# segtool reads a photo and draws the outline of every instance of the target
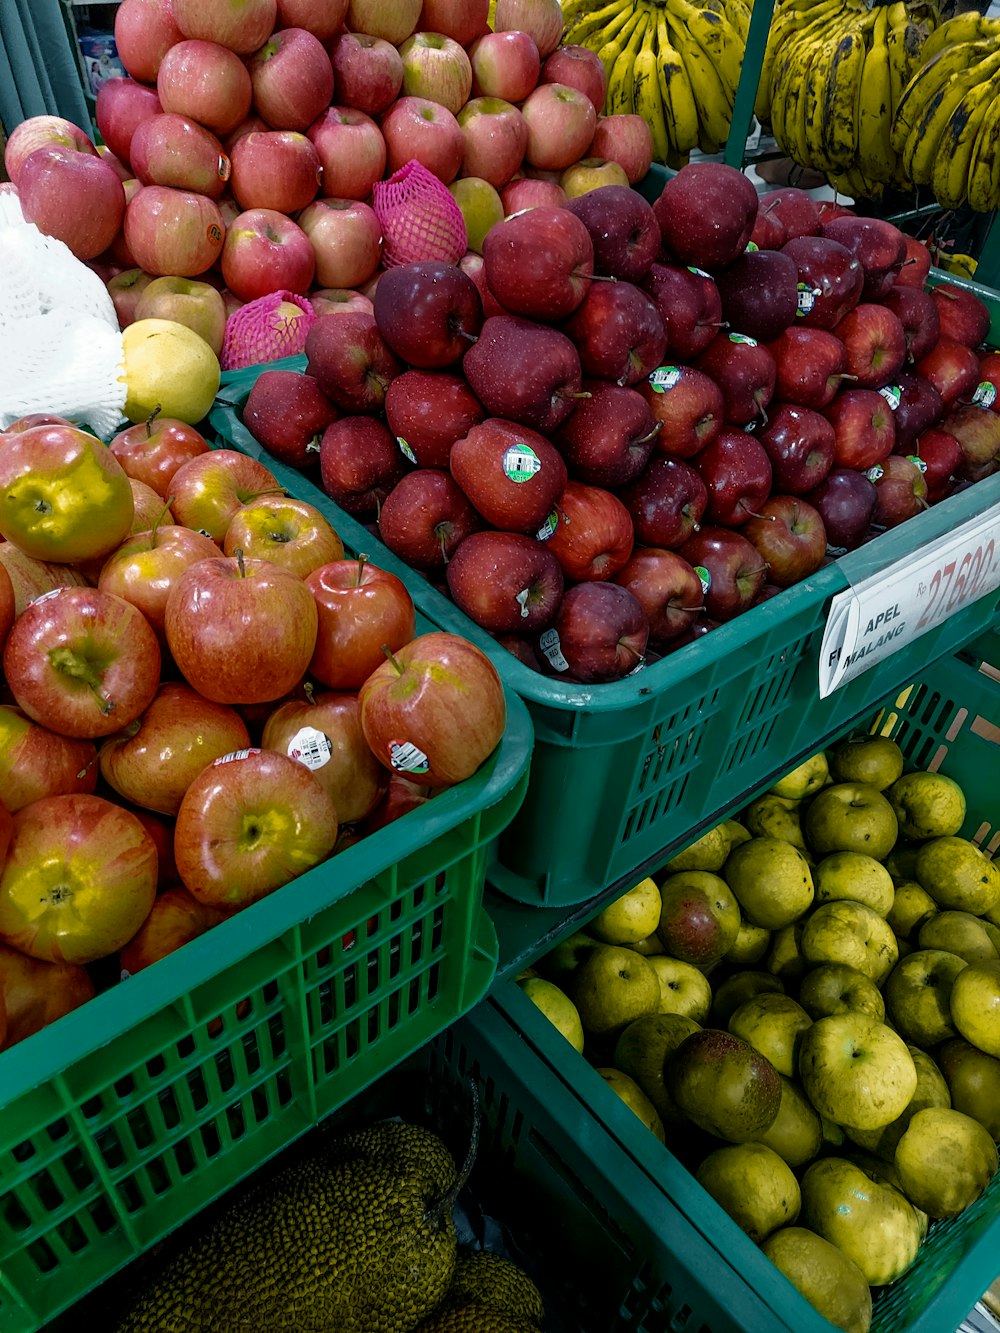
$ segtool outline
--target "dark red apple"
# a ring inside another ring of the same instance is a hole
[[[653,207],[666,253],[680,264],[697,264],[713,270],[725,267],[743,253],[750,238],[758,210],[758,198],[754,186],[740,170],[720,163],[698,162],[688,164],[668,180]]]
[[[728,528],[708,526],[693,534],[679,550],[679,554],[690,563],[701,578],[707,615],[715,621],[727,621],[749,609],[755,602],[765,582],[767,567],[753,543],[740,533]]]
[[[649,627],[640,603],[626,588],[607,582],[579,583],[568,590],[563,597],[551,628],[542,632],[537,641],[539,652],[554,673],[565,674],[584,683],[602,683],[621,679],[644,666]]]
[[[479,625],[492,633],[525,635],[541,630],[551,623],[563,594],[564,576],[559,562],[546,545],[527,535],[490,530],[473,533],[460,543],[448,562],[446,573],[449,592],[460,609]]]
[[[845,378],[847,355],[843,343],[833,334],[825,330],[794,325],[767,346],[776,364],[776,398],[810,408],[822,409],[833,400]]]
[[[853,469],[835,468],[818,488],[805,497],[819,512],[825,525],[828,543],[832,549],[855,550],[869,535],[877,497],[875,486],[865,473]]]
[[[960,471],[965,456],[961,445],[956,437],[944,430],[932,427],[919,436],[913,444],[906,448],[924,464],[924,479],[927,486],[927,498],[932,504],[949,494],[952,480]]]
[[[987,338],[990,327],[990,313],[988,307],[973,293],[953,283],[942,283],[930,288],[930,296],[938,308],[941,336],[961,343],[970,348],[978,348]]]
[[[660,428],[654,445],[658,452],[677,458],[691,458],[717,436],[722,427],[724,418],[724,402],[722,392],[715,380],[703,372],[687,365],[663,365],[654,370],[639,388]]]
[[[898,390],[898,401],[894,412],[895,428],[895,448],[906,451],[922,433],[938,422],[944,413],[944,406],[940,395],[931,382],[918,374],[902,373],[896,379],[894,388]]]
[[[645,468],[656,445],[660,427],[643,394],[634,389],[597,380],[584,381],[583,388],[590,396],[581,400],[572,414],[560,427],[552,439],[566,461],[570,475],[584,482],[612,488],[625,485],[637,478]]]
[[[717,285],[709,274],[700,269],[654,262],[642,285],[655,302],[662,318],[667,337],[667,346],[670,356],[682,362],[692,360],[707,348],[717,334],[722,323],[721,299]]]
[[[648,295],[630,282],[620,280],[612,283],[592,283],[582,302],[561,327],[576,346],[584,374],[624,385],[634,385],[645,379],[660,363],[666,349],[667,337],[658,308]]]
[[[882,299],[882,304],[899,318],[903,328],[906,342],[907,360],[913,362],[918,361],[934,347],[940,335],[940,322],[937,305],[928,293],[897,283]]]
[[[409,469],[409,464],[401,452],[395,438],[380,420],[367,416],[345,416],[327,426],[320,443],[320,465],[323,490],[346,512],[362,519],[375,518],[388,494]]]
[[[907,353],[906,336],[900,319],[884,305],[867,302],[857,305],[840,320],[832,332],[843,341],[847,355],[847,369],[861,388],[877,388],[890,383],[902,368]]]
[[[704,607],[701,581],[689,563],[674,551],[658,548],[641,547],[636,549],[613,581],[627,588],[640,602],[649,623],[649,645],[657,651],[687,634]]]
[[[822,218],[818,204],[807,191],[794,187],[786,187],[772,191],[767,191],[759,197],[759,213],[765,213],[778,219],[782,225],[789,240],[802,236],[819,235],[822,227]]]
[[[723,317],[732,329],[749,335],[760,341],[769,342],[777,338],[795,322],[798,306],[798,271],[791,257],[777,250],[762,250],[744,253],[717,275],[716,281],[721,296]]]
[[[492,316],[483,323],[479,338],[465,354],[462,369],[471,387],[491,416],[507,418],[546,434],[553,432],[573,411],[582,390],[582,371],[579,355],[571,339],[557,329],[515,316]]]
[[[694,465],[709,491],[705,516],[709,523],[725,526],[739,527],[758,511],[770,492],[772,480],[772,467],[767,451],[754,436],[742,431],[725,429],[694,459]]]
[[[870,471],[875,486],[877,497],[873,523],[886,528],[894,527],[927,508],[927,487],[923,471],[914,457],[892,454]]]
[[[988,351],[981,355],[979,365],[980,381],[972,401],[1000,414],[1000,352]]]
[[[568,479],[566,463],[550,441],[540,434],[515,422],[499,418],[487,418],[454,444],[451,451],[450,468],[454,478],[486,522],[501,530],[535,534],[548,519]]]
[[[679,547],[699,526],[708,504],[708,490],[699,473],[687,463],[666,457],[654,457],[644,473],[630,486],[620,492],[620,497],[631,515],[637,541],[648,546],[672,549]]]
[[[378,518],[380,536],[391,551],[409,564],[421,569],[443,569],[462,540],[481,526],[479,516],[448,471],[418,468],[400,479],[382,502]]]
[[[744,425],[766,418],[766,409],[773,396],[776,379],[776,365],[769,351],[750,337],[737,333],[720,333],[696,361],[696,367],[718,382],[723,394],[725,419],[729,424]]]
[[[803,495],[821,483],[833,466],[835,451],[835,429],[826,417],[811,409],[788,403],[772,404],[766,425],[759,430],[756,437],[765,449],[772,466],[774,489],[792,495]]]
[[[825,410],[825,415],[834,432],[834,464],[838,467],[847,467],[865,471],[879,463],[892,452],[896,442],[896,429],[893,411],[885,396],[872,389],[848,389],[841,392]]]
[[[864,271],[863,301],[881,301],[895,283],[906,257],[906,240],[902,232],[890,222],[879,218],[854,216],[833,218],[823,223],[822,234],[844,245],[860,262]]]
[[[929,380],[940,395],[945,409],[962,399],[970,399],[979,382],[979,362],[976,354],[967,344],[942,336],[934,348],[916,363],[915,370],[917,374]]]
[[[251,388],[243,408],[243,422],[254,438],[279,460],[291,466],[303,468],[317,461],[323,432],[338,416],[337,410],[320,388],[314,376],[298,371],[275,369],[262,371]]]
[[[831,330],[860,301],[864,282],[864,271],[859,261],[847,248],[831,238],[819,236],[802,236],[790,240],[781,251],[794,260],[803,294],[799,308],[799,318],[804,326]]]
[[[606,489],[570,480],[557,501],[558,522],[546,545],[558,560],[567,578],[574,581],[610,580],[627,561],[634,546],[634,528],[629,512],[622,502]]]
[[[925,243],[907,234],[904,238],[906,245],[906,257],[897,276],[895,285],[923,289],[931,268],[931,256],[929,248]]]
[[[591,237],[594,253],[594,271],[633,283],[641,282],[656,259],[660,248],[660,230],[651,206],[638,192],[626,186],[610,185],[591,190],[568,201],[565,207],[583,222]]]
[[[780,250],[789,238],[785,225],[776,212],[767,209],[761,203],[747,249],[755,245],[760,250]]]
[[[405,445],[414,462],[422,467],[433,468],[447,467],[452,444],[485,418],[486,413],[464,379],[458,375],[413,369],[406,371],[391,382],[387,390],[384,407],[386,419],[401,448]]]
[[[565,319],[580,303],[590,288],[594,262],[594,252],[589,231],[580,218],[563,208],[536,207],[513,215],[490,228],[485,237],[482,250],[487,286],[502,306],[514,314],[550,321]]]
[[[748,522],[741,530],[754,545],[767,565],[767,581],[780,588],[789,587],[816,572],[823,564],[827,550],[827,534],[821,514],[815,507],[800,496],[774,494],[762,505],[759,515]]]
[[[404,368],[381,335],[373,315],[362,313],[319,315],[309,330],[305,345],[306,371],[314,376],[323,392],[343,411],[351,413],[380,411],[388,386]]]
[[[374,295],[374,318],[380,333],[394,353],[412,366],[425,369],[443,368],[459,361],[479,333],[483,318],[482,305],[477,288],[471,278],[454,264],[423,262],[391,267],[381,274]]]

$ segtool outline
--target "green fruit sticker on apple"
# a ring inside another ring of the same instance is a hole
[[[997,398],[997,388],[990,381],[982,381],[979,384],[972,398],[972,403],[987,408],[991,408]]]
[[[558,526],[559,518],[559,513],[557,509],[553,509],[550,513],[541,527],[535,534],[536,540],[544,542],[550,539],[554,534]]]
[[[332,756],[332,745],[330,739],[322,732],[312,726],[305,726],[297,731],[289,740],[286,752],[289,757],[314,771],[326,765]]]
[[[522,483],[531,479],[541,468],[542,464],[538,457],[531,447],[525,444],[511,445],[503,454],[502,463],[503,469],[507,477],[516,483]]]
[[[700,566],[695,566],[694,571],[701,583],[702,591],[703,595],[707,594],[711,586],[711,576],[710,572],[706,567]]]
[[[797,287],[797,302],[796,317],[802,317],[811,312],[818,296],[822,294],[820,288],[815,288],[804,282],[798,282]]]
[[[687,266],[689,272],[699,277],[711,280],[711,275],[704,270],[695,266]]]
[[[751,346],[758,346],[757,340],[749,336],[738,333],[730,333],[728,336],[731,343],[740,344]]]
[[[402,773],[422,775],[429,771],[429,762],[425,753],[409,741],[389,740],[388,747],[390,766],[395,770]]]
[[[879,389],[878,392],[886,401],[894,412],[897,410],[901,401],[902,391],[902,387],[898,385],[887,385]]]
[[[881,465],[876,464],[865,472],[865,476],[874,483],[881,479],[884,474],[884,470]]]
[[[569,670],[569,664],[561,652],[560,641],[557,630],[551,628],[543,632],[539,639],[539,647],[553,668],[558,671],[565,671]]]
[[[648,377],[651,388],[658,393],[666,393],[676,385],[681,378],[681,370],[678,366],[669,365],[656,368]]]
[[[912,462],[922,474],[926,473],[927,467],[926,461],[916,455],[907,455],[908,460]]]
[[[752,253],[759,252],[759,246],[751,240],[747,242],[745,249],[745,253]]]
[[[401,436],[397,436],[397,442],[401,452],[412,464],[417,464],[418,460],[414,452],[405,439]]]

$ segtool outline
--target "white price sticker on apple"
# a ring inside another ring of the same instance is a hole
[[[934,628],[966,606],[1000,588],[1000,504],[934,542],[920,554],[895,563],[836,596],[832,602],[821,649],[819,668],[819,696],[823,698]]]

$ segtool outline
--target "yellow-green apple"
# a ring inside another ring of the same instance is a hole
[[[557,0],[497,0],[493,21],[493,28],[499,32],[514,30],[527,32],[534,40],[542,58],[546,57],[559,45],[563,29],[563,16]]]
[[[3,793],[3,804],[11,814],[33,802],[48,796],[78,793],[90,794],[95,790],[98,774],[95,745],[91,740],[70,738],[49,730],[32,721],[20,708],[4,703],[0,708],[0,789]]]
[[[597,117],[590,99],[576,88],[556,83],[546,83],[536,87],[523,102],[521,110],[528,132],[524,159],[531,167],[561,171],[586,155],[594,139]]]
[[[304,676],[316,643],[318,614],[312,593],[300,577],[268,560],[219,557],[189,565],[168,595],[164,627],[170,652],[184,677],[199,693],[217,702],[250,704],[277,700],[290,691]]]
[[[764,958],[770,945],[771,932],[765,928],[754,926],[742,920],[736,939],[725,955],[727,963],[736,967],[748,967]]]
[[[172,0],[173,17],[184,37],[216,42],[241,55],[248,55],[267,40],[275,24],[277,12],[276,0],[225,0],[207,7],[196,0]]]
[[[157,73],[156,88],[163,111],[183,115],[221,136],[227,135],[239,125],[250,111],[253,93],[251,78],[245,63],[238,55],[217,43],[195,39],[187,39],[172,45],[163,56]]]
[[[359,706],[356,696],[351,693],[320,692],[312,696],[310,701],[291,700],[278,706],[265,722],[260,748],[284,754],[307,767],[330,795],[340,824],[353,824],[365,819],[377,805],[386,787],[385,771],[370,750],[361,727]]]
[[[133,79],[145,84],[155,84],[160,62],[167,50],[184,37],[174,18],[170,0],[122,0],[115,13],[114,20],[115,45],[124,68]]]
[[[780,1227],[793,1224],[799,1215],[800,1193],[798,1181],[787,1163],[769,1147],[756,1140],[715,1149],[698,1166],[695,1176],[699,1183],[750,1237],[757,1244]]]
[[[579,1013],[570,998],[555,983],[538,976],[517,980],[521,991],[540,1010],[575,1049],[582,1054],[584,1047],[584,1032]]]
[[[961,1036],[988,1055],[1000,1058],[1000,960],[970,964],[956,977],[951,996],[951,1020]]]
[[[842,1157],[827,1157],[810,1165],[802,1178],[802,1223],[835,1245],[859,1266],[870,1285],[881,1286],[897,1280],[911,1267],[923,1238],[923,1228],[916,1210],[904,1195],[892,1186],[871,1178],[860,1166]]]
[[[126,207],[123,228],[125,240],[137,266],[151,275],[195,277],[209,269],[217,260],[222,250],[226,231],[224,220],[217,204],[211,199],[194,191],[150,184],[135,194]]]
[[[431,787],[450,786],[472,775],[497,747],[507,720],[502,683],[494,667],[483,652],[463,637],[435,630],[412,639],[373,672],[359,689],[363,731],[374,753],[385,767],[425,781]]]
[[[883,917],[887,915],[893,904],[894,888],[891,875],[879,861],[860,852],[832,852],[820,860],[813,870],[817,904],[837,900],[853,900],[864,904]]]
[[[221,255],[222,272],[229,290],[242,301],[250,301],[275,291],[289,291],[304,295],[314,278],[316,260],[311,242],[295,221],[274,209],[255,208],[241,212],[227,229]]]
[[[872,1315],[872,1298],[868,1282],[858,1266],[837,1247],[806,1227],[786,1226],[775,1232],[762,1243],[762,1252],[826,1320],[847,1333],[868,1333]]]
[[[110,734],[136,719],[152,699],[159,681],[160,649],[154,632],[139,610],[123,599],[89,588],[59,588],[28,606],[12,627],[4,649],[4,672],[15,702],[35,721],[63,735],[91,739]]]
[[[74,566],[40,561],[26,555],[12,542],[0,541],[0,564],[7,574],[13,591],[15,619],[29,603],[45,592],[60,586],[84,586],[87,581],[80,570]]]
[[[714,1026],[727,1026],[730,1015],[743,1004],[757,995],[765,993],[784,994],[784,984],[779,978],[768,972],[743,969],[726,977],[718,983],[712,997],[711,1014]]]
[[[154,414],[149,420],[128,427],[118,432],[109,443],[108,449],[117,459],[128,476],[145,483],[164,499],[168,497],[173,476],[182,464],[209,451],[209,444],[196,428],[183,421]]]
[[[898,1143],[913,1117],[918,1111],[931,1107],[948,1107],[952,1104],[949,1089],[941,1070],[929,1054],[911,1044],[909,1048],[917,1073],[917,1088],[902,1113],[888,1125],[874,1130],[863,1130],[852,1127],[845,1127],[846,1136],[883,1163],[892,1163]],[[898,1178],[888,1181],[898,1187]]]
[[[132,493],[121,464],[96,436],[73,426],[40,426],[9,437],[0,452],[0,534],[28,556],[40,561],[72,563],[102,555],[113,549],[129,531],[134,512]]]
[[[623,946],[599,944],[576,967],[567,982],[569,995],[576,1005],[586,1032],[598,1036],[616,1037],[635,1019],[659,1011],[660,987],[656,973],[648,959]]]
[[[462,165],[462,175],[480,177],[499,189],[508,184],[521,166],[527,142],[527,127],[519,110],[510,101],[494,96],[480,96],[466,102],[456,115],[463,135],[464,149]]]
[[[183,116],[164,113],[144,120],[135,128],[130,145],[130,160],[133,175],[144,185],[154,184],[196,191],[217,200],[223,195],[230,177],[231,163],[218,138],[204,127]]]
[[[312,201],[298,216],[298,224],[312,243],[316,261],[316,282],[325,288],[355,288],[370,279],[378,267],[381,254],[381,227],[373,209],[359,200],[326,198]]]
[[[660,888],[660,910],[654,926],[667,953],[680,960],[702,966],[715,962],[729,951],[737,936],[741,918],[737,900],[723,879],[709,871],[689,870],[676,872],[663,879]]]
[[[1000,867],[969,840],[951,836],[933,838],[922,844],[917,854],[915,878],[935,900],[940,908],[982,914],[990,910],[1000,899]],[[4,456],[0,452],[0,467]]]
[[[151,965],[222,922],[224,918],[220,912],[199,902],[182,887],[173,886],[158,895],[149,914],[137,933],[119,952],[120,971],[123,980]]]
[[[781,1096],[778,1114],[770,1126],[753,1140],[770,1148],[791,1167],[796,1168],[816,1158],[823,1144],[823,1130],[821,1120],[797,1084],[791,1080],[781,1076]]]
[[[161,276],[152,280],[144,287],[136,303],[134,319],[154,318],[171,320],[186,325],[206,341],[217,356],[221,353],[225,331],[226,313],[223,298],[217,289],[209,283],[181,277]]]
[[[152,701],[140,716],[125,729],[104,739],[99,752],[100,775],[119,795],[138,806],[171,816],[176,815],[185,792],[197,775],[215,759],[251,744],[247,728],[235,709],[206,699],[186,684],[168,683],[161,685]]]
[[[323,170],[323,187],[325,195],[330,197],[366,200],[371,196],[374,183],[383,177],[387,156],[386,144],[378,124],[365,112],[349,106],[330,106],[309,126],[307,133],[317,149]]]
[[[472,87],[472,69],[468,55],[460,43],[445,34],[433,31],[419,31],[404,41],[398,48],[402,63],[403,76],[402,89],[403,95],[424,98],[442,105],[456,115],[469,99]]]
[[[290,28],[276,30],[246,61],[250,76],[255,111],[274,129],[305,131],[331,104],[334,88],[334,76],[330,58],[322,42],[305,28]]]
[[[835,783],[818,792],[810,804],[804,817],[804,829],[808,842],[819,857],[837,851],[856,851],[881,861],[892,849],[897,837],[897,821],[891,805],[884,795],[875,788],[859,783]]]
[[[313,504],[287,496],[260,496],[250,501],[235,514],[227,528],[223,544],[224,555],[232,556],[240,549],[246,558],[263,558],[285,567],[302,578],[324,565],[343,558],[343,544],[327,519]]]
[[[636,1019],[621,1032],[615,1045],[613,1056],[613,1065],[635,1080],[651,1102],[665,1125],[678,1125],[683,1122],[683,1117],[667,1092],[664,1080],[665,1060],[687,1036],[699,1029],[699,1024],[690,1018],[679,1014],[658,1013],[645,1015]]]
[[[23,808],[14,817],[13,837],[0,880],[0,939],[35,958],[52,962],[88,963],[113,953],[135,934],[152,907],[156,892],[157,860],[155,844],[134,814],[100,797],[87,794],[67,794],[43,798]]]
[[[338,820],[332,799],[314,775],[300,763],[272,751],[253,749],[218,758],[195,778],[184,795],[175,825],[175,857],[183,884],[197,900],[228,915],[250,905],[325,860],[337,842]]]
[[[990,1132],[976,1120],[953,1108],[928,1108],[915,1113],[897,1146],[894,1159],[903,1191],[913,1204],[933,1218],[956,1216],[977,1199],[988,1186],[998,1167],[997,1150]]]
[[[588,156],[569,166],[560,174],[559,183],[570,200],[604,187],[615,186],[628,189],[628,180],[626,172],[618,163],[594,156]]]
[[[648,125],[642,116],[627,112],[608,116],[598,115],[588,155],[617,163],[624,171],[629,185],[634,185],[647,174],[653,159],[653,146],[651,133]]]
[[[930,1048],[955,1035],[950,1008],[950,997],[956,977],[968,965],[964,959],[940,949],[921,948],[900,959],[884,983],[884,994],[888,1016],[893,1025],[906,1040],[917,1046]]]
[[[712,992],[710,984],[704,973],[694,965],[664,954],[651,954],[646,957],[658,977],[660,988],[660,1000],[656,1012],[664,1014],[676,1014],[689,1018],[698,1023],[703,1023],[707,1020],[712,1004]]]
[[[595,1071],[638,1119],[661,1143],[665,1142],[664,1128],[661,1119],[649,1099],[635,1080],[614,1067],[597,1065]]]
[[[638,943],[653,934],[659,922],[661,899],[659,890],[653,878],[645,877],[624,893],[620,895],[593,918],[589,924],[589,931],[604,943],[619,945]]]
[[[170,481],[171,507],[178,524],[192,528],[209,536],[213,541],[221,542],[233,518],[243,505],[260,496],[278,494],[281,490],[273,473],[260,462],[235,450],[218,449],[194,456],[175,471]]]
[[[391,4],[384,0],[350,0],[345,24],[350,30],[364,32],[380,37],[394,45],[399,45],[415,31],[421,12],[422,0],[394,0]]]
[[[427,98],[405,95],[396,100],[382,117],[381,130],[386,146],[388,171],[393,174],[411,160],[416,160],[447,186],[457,175],[464,155],[464,138],[456,117],[449,109]]]
[[[486,31],[490,0],[423,0],[418,26],[419,30],[437,32],[447,35],[467,48],[478,36]]]
[[[781,1079],[774,1066],[751,1045],[733,1034],[717,1029],[705,1029],[688,1036],[666,1060],[665,1086],[679,1108],[700,1128],[730,1142],[739,1143],[754,1140],[772,1125],[777,1116],[781,1098]]]
[[[539,960],[537,968],[541,974],[564,988],[568,987],[568,977],[592,950],[601,944],[590,935],[581,931],[576,931],[569,935]]]
[[[309,664],[309,673],[331,689],[358,689],[385,660],[384,643],[394,653],[410,642],[415,631],[415,614],[411,597],[398,577],[360,557],[356,560],[336,560],[310,573],[305,581],[319,614],[315,648]]]
[[[691,842],[683,849],[671,857],[663,866],[664,872],[673,873],[689,870],[701,870],[715,873],[721,870],[730,849],[730,829],[723,823],[716,825]]]
[[[473,78],[472,91],[476,97],[498,98],[511,103],[520,103],[531,93],[538,83],[541,63],[537,45],[529,33],[516,29],[507,31],[485,32],[468,47]]]
[[[812,965],[823,963],[841,963],[856,969],[880,986],[898,961],[899,953],[896,937],[884,917],[863,904],[844,899],[829,902],[815,908],[805,921],[801,944],[803,956]]]
[[[961,1037],[955,1037],[943,1044],[935,1054],[950,1093],[951,1105],[981,1123],[996,1141],[1000,1141],[1000,1060],[982,1051]]]
[[[970,912],[954,911],[938,911],[922,923],[916,935],[917,944],[922,949],[938,949],[947,951],[968,963],[988,961],[998,958],[997,949],[987,929],[988,922]]]
[[[478,176],[466,175],[449,184],[449,191],[457,204],[465,222],[468,249],[477,253],[481,251],[484,238],[488,231],[503,219],[505,212],[499,193],[490,182]]]
[[[880,990],[871,978],[845,963],[824,963],[810,968],[801,981],[798,998],[801,1005],[813,1019],[835,1014],[853,1012],[863,1013],[882,1022],[885,1017],[885,1004]]]
[[[403,62],[398,48],[381,38],[365,33],[343,30],[326,44],[334,72],[336,94],[340,104],[363,112],[370,116],[378,116],[388,108],[398,95],[403,84]]]
[[[772,930],[777,930],[799,920],[813,903],[814,889],[810,868],[803,855],[792,845],[775,838],[759,837],[747,841],[734,848],[724,865],[723,876],[736,897],[745,917],[753,924]]]
[[[543,62],[538,79],[539,83],[558,83],[576,88],[589,97],[599,117],[603,109],[607,90],[607,75],[600,59],[595,52],[586,47],[578,45],[561,45],[550,53]]]
[[[303,133],[296,130],[268,130],[262,132],[252,131],[242,136],[233,147],[230,186],[233,196],[242,209],[265,208],[290,214],[299,212],[314,200],[319,190],[321,171],[319,156],[313,142]]]
[[[788,982],[800,980],[810,968],[802,953],[801,944],[805,923],[803,919],[799,919],[794,922],[777,930],[772,933],[770,949],[766,961],[767,969],[777,977]]]
[[[525,633],[543,630],[552,620],[563,594],[565,583],[561,565],[546,544],[524,534],[488,530],[472,533],[462,539],[448,561],[445,572],[449,591],[456,604],[479,625],[493,633]]]
[[[4,148],[4,166],[9,180],[17,185],[23,163],[32,152],[41,147],[55,146],[73,150],[92,156],[97,156],[97,150],[91,138],[79,127],[65,118],[52,115],[38,115],[27,117],[11,128]]]
[[[834,1123],[865,1129],[877,1129],[892,1122],[905,1108],[916,1090],[917,1074],[913,1059],[903,1039],[883,1023],[865,1014],[851,1012],[818,1018],[802,1035],[799,1056],[799,1077],[806,1094],[819,1114]]]
[[[160,639],[165,645],[165,608],[170,591],[185,569],[198,561],[220,555],[218,546],[201,532],[175,524],[155,522],[150,529],[129,536],[103,563],[96,585],[101,591],[123,599],[139,609]]]
[[[728,1030],[749,1043],[770,1061],[779,1073],[791,1079],[795,1075],[798,1065],[798,1054],[802,1034],[813,1021],[804,1008],[788,995],[762,993],[741,1004],[731,1015],[728,1022]]]
[[[86,968],[74,963],[54,963],[37,960],[8,945],[0,944],[0,1040],[0,1051],[8,1049],[95,996],[95,989]]]
[[[915,880],[901,879],[895,883],[893,903],[886,918],[899,939],[917,940],[920,929],[937,911],[937,905],[928,893]]]

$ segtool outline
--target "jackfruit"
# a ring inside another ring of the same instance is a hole
[[[544,1317],[544,1308],[540,1293],[529,1277],[511,1261],[501,1256],[484,1250],[459,1255],[451,1285],[443,1303],[448,1307],[477,1303],[497,1311],[529,1320],[540,1328]]]
[[[492,1309],[479,1302],[472,1302],[459,1306],[454,1306],[441,1311],[420,1325],[417,1333],[538,1333],[539,1325],[532,1320]]]
[[[451,1283],[456,1260],[456,1239],[451,1213],[457,1176],[455,1164],[445,1145],[431,1131],[398,1122],[384,1122],[328,1142],[253,1190],[220,1217],[201,1240],[187,1246],[146,1289],[118,1327],[118,1333],[349,1333],[410,1333],[441,1303]]]

